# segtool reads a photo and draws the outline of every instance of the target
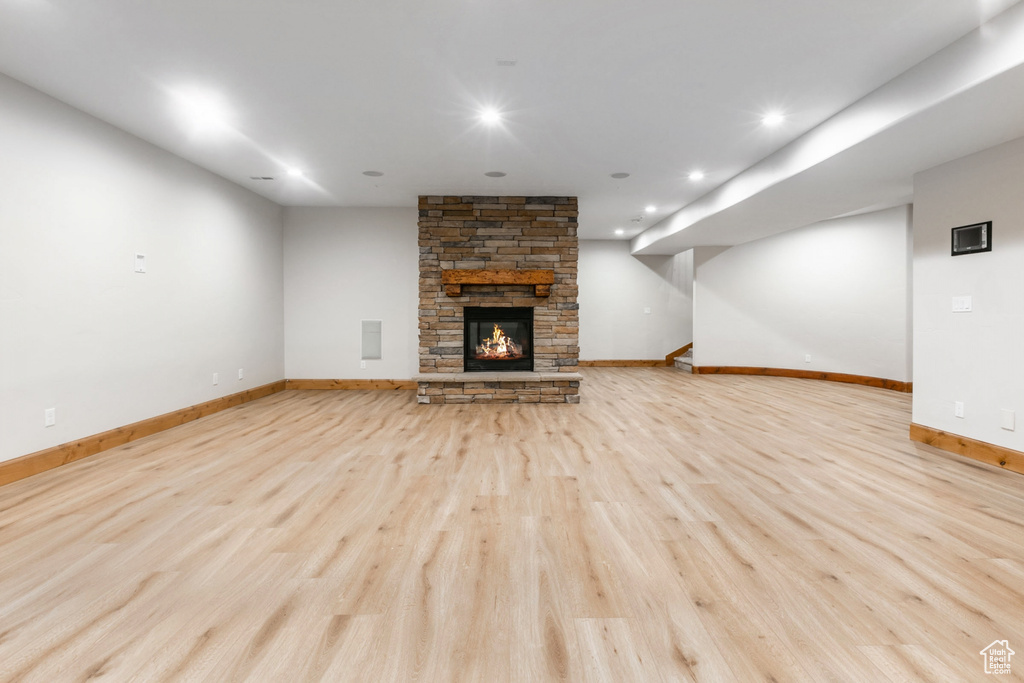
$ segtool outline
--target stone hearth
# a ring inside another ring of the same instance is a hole
[[[419,201],[420,297],[419,309],[420,365],[418,400],[422,403],[508,402],[551,402],[574,403],[579,402],[577,270],[578,254],[577,222],[578,212],[576,197],[421,196]],[[533,359],[535,372],[463,372],[463,310],[465,306],[533,308]],[[450,271],[483,271],[463,278]]]
[[[575,373],[503,372],[473,372],[469,373],[443,373],[421,374],[416,377],[418,384],[418,399],[420,403],[578,403],[581,376]]]

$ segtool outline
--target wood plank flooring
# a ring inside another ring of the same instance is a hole
[[[979,651],[995,639],[1007,639],[1019,658],[1012,681],[1024,676],[1024,478],[908,441],[910,396],[879,389],[785,378],[687,375],[672,368],[586,369],[581,405],[417,405],[412,392],[282,392],[0,489],[0,681],[162,680],[261,681],[987,681]]]

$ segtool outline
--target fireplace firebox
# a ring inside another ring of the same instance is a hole
[[[528,307],[465,307],[464,312],[464,368],[465,372],[484,371],[533,371],[533,309]]]

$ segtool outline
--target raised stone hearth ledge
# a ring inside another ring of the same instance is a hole
[[[419,382],[475,382],[514,381],[581,381],[583,376],[579,373],[557,372],[541,372],[520,371],[516,372],[471,372],[449,373],[434,373],[415,375],[412,380]]]
[[[414,379],[418,384],[418,402],[426,404],[469,403],[579,403],[579,383],[583,377],[578,373],[552,372],[461,372],[457,373],[433,373],[416,375]]]

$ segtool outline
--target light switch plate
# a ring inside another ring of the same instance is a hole
[[[972,312],[972,297],[968,295],[966,296],[961,296],[953,297],[952,302],[952,308],[953,312]]]
[[[56,421],[55,412],[55,408],[49,408],[44,410],[44,425],[47,427],[54,426]]]
[[[954,416],[958,418],[964,418],[965,414],[965,408],[964,403],[960,401],[956,401],[954,404]]]
[[[139,253],[135,253],[134,260],[134,273],[146,273],[146,258],[145,254]]]
[[[1001,428],[1010,431],[1015,431],[1015,411],[1008,409],[1001,409]]]

